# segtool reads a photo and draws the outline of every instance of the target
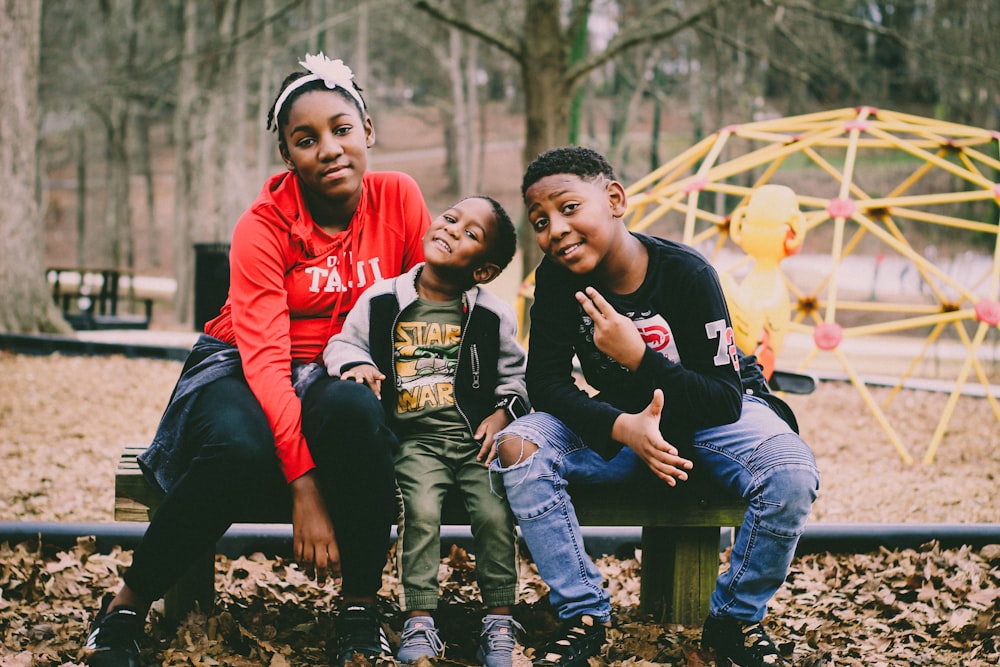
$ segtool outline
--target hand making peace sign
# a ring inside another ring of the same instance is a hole
[[[583,291],[575,293],[577,300],[594,323],[594,343],[599,350],[635,373],[638,368],[646,351],[646,345],[634,324],[629,318],[617,312],[611,304],[593,287],[588,287]]]

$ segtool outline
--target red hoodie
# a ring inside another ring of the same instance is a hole
[[[290,482],[315,467],[301,430],[301,406],[291,383],[291,364],[317,361],[331,335],[338,332],[358,295],[378,279],[398,276],[423,259],[422,238],[431,220],[418,185],[409,176],[396,172],[369,172],[364,175],[361,199],[347,231],[330,235],[315,224],[303,199],[298,177],[288,171],[269,178],[254,204],[241,216],[234,229],[230,253],[230,294],[218,317],[205,324],[205,333],[238,347],[246,380],[265,412],[274,434],[276,449],[285,477]]]

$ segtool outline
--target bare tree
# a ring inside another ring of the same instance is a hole
[[[415,6],[438,20],[477,37],[515,60],[520,69],[525,105],[526,132],[523,156],[525,164],[545,150],[566,143],[569,137],[569,116],[570,102],[576,89],[591,72],[633,46],[669,38],[691,27],[730,0],[710,0],[685,15],[677,11],[674,3],[652,3],[644,10],[624,19],[605,47],[576,62],[569,60],[572,46],[582,24],[590,15],[591,0],[574,0],[567,4],[559,0],[532,0],[525,2],[519,32],[509,34],[479,20],[478,16],[455,7],[445,0],[417,0]],[[535,269],[541,253],[522,225],[523,271],[525,275]]]
[[[197,156],[193,134],[199,94],[197,84],[197,32],[198,0],[183,0],[183,33],[174,117],[175,167],[174,222],[173,242],[174,246],[174,272],[177,283],[175,302],[175,312],[179,321],[184,322],[190,321],[193,306],[191,296],[194,262],[191,240],[200,208],[198,184]]]
[[[0,172],[5,185],[5,203],[0,208],[0,234],[4,239],[0,252],[0,292],[5,296],[0,302],[0,331],[21,333],[62,332],[69,329],[52,304],[45,276],[43,239],[38,200],[38,76],[40,53],[41,4],[35,0],[0,0],[0,16],[5,17],[0,23],[0,78],[6,82],[4,95],[0,96]]]

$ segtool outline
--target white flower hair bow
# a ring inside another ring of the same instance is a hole
[[[306,54],[304,59],[298,63],[311,73],[297,79],[288,86],[281,94],[275,104],[273,115],[275,128],[277,130],[277,119],[282,107],[292,93],[302,86],[315,81],[323,81],[324,85],[331,90],[339,88],[350,94],[363,112],[366,108],[364,101],[353,82],[354,76],[352,70],[341,59],[331,60],[321,52],[317,54]]]

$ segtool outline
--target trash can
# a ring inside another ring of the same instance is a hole
[[[226,243],[195,243],[194,298],[194,331],[203,331],[205,323],[216,317],[227,299],[229,284],[229,253],[230,245]]]

